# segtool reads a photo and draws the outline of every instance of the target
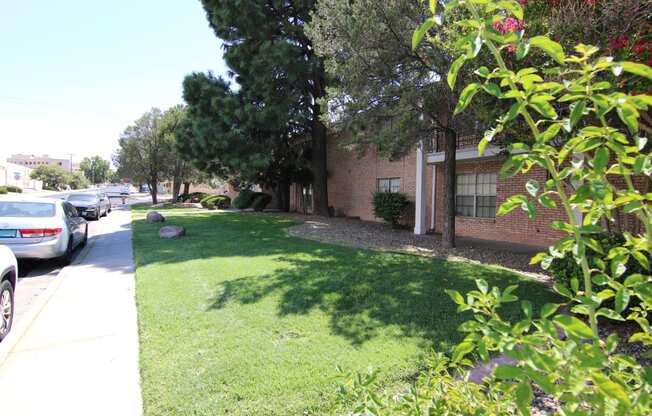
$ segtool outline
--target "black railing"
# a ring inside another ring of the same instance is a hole
[[[445,149],[445,137],[443,132],[437,132],[434,136],[429,139],[424,140],[425,149],[427,153],[434,153],[443,152]],[[482,137],[481,135],[466,135],[462,136],[457,136],[456,141],[456,149],[462,149],[467,148],[476,147],[480,141]]]

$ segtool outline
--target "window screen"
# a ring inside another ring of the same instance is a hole
[[[400,178],[377,178],[377,188],[378,192],[389,192],[396,193],[400,192],[401,180]]]
[[[463,174],[457,175],[456,182],[456,215],[461,216],[491,218],[495,218],[496,208],[496,182],[497,176],[494,172],[493,173]]]

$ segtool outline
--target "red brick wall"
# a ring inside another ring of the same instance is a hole
[[[412,203],[412,207],[404,222],[409,225],[414,225],[414,208],[416,181],[416,154],[415,150],[397,161],[390,161],[381,157],[375,148],[369,150],[359,159],[356,153],[347,151],[338,146],[336,140],[329,140],[327,151],[329,205],[333,207],[337,216],[342,215],[350,217],[359,217],[364,220],[379,221],[374,215],[371,201],[372,193],[377,189],[377,178],[401,178],[401,192],[405,194]],[[430,194],[432,175],[432,168],[428,167],[427,181],[426,185],[428,198],[430,198]],[[427,212],[430,213],[430,199],[427,201]],[[431,218],[428,214],[428,224]]]
[[[416,172],[416,150],[398,160],[392,161],[380,157],[376,149],[369,149],[366,154],[358,158],[356,153],[345,150],[338,146],[335,140],[330,140],[328,144],[328,180],[329,202],[336,214],[351,217],[358,217],[364,220],[379,221],[373,214],[371,199],[372,193],[376,188],[376,178],[401,177],[401,192],[407,195],[410,201],[415,202]],[[519,209],[513,211],[507,215],[493,219],[460,217],[456,218],[456,233],[461,236],[542,246],[552,243],[563,234],[550,229],[550,222],[566,218],[561,209],[548,209],[538,206],[537,217],[533,220],[528,219],[526,213]],[[511,195],[518,193],[526,194],[525,185],[528,179],[536,179],[541,183],[545,182],[546,175],[543,170],[533,169],[530,173],[506,180],[497,180],[497,207]],[[483,159],[471,161],[458,161],[457,172],[498,172],[503,160],[496,159]],[[437,175],[436,186],[436,222],[435,232],[441,232],[443,205],[443,168],[439,164],[436,168]],[[428,165],[424,187],[426,202],[426,229],[433,229],[431,222],[432,179],[433,165]],[[414,207],[405,222],[414,225]],[[294,211],[298,208],[294,202],[296,198],[292,198]]]
[[[551,229],[550,225],[552,221],[567,218],[562,208],[552,209],[537,206],[537,216],[533,219],[529,219],[526,213],[519,208],[506,215],[493,218],[456,217],[456,235],[492,240],[543,246],[552,243],[564,235]],[[526,194],[525,183],[530,179],[534,179],[543,184],[546,179],[546,172],[538,168],[534,168],[527,174],[514,177],[503,181],[498,176],[496,194],[496,209],[510,196],[516,194]],[[457,161],[457,173],[498,173],[503,160],[493,159],[483,159],[466,162]],[[440,164],[437,168],[437,186],[436,197],[437,201],[436,220],[436,232],[441,232],[443,215],[443,168]]]

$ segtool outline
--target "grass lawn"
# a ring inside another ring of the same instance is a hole
[[[370,366],[380,369],[388,386],[398,386],[415,374],[431,349],[446,350],[462,338],[455,328],[469,316],[459,313],[443,289],[454,288],[464,293],[474,288],[474,278],[482,277],[495,285],[520,284],[516,294],[539,306],[556,298],[540,284],[503,269],[396,254],[346,248],[286,236],[284,229],[293,223],[287,219],[266,214],[191,213],[181,209],[160,211],[168,218],[165,224],[186,226],[187,236],[177,240],[159,240],[158,225],[144,222],[145,208],[134,208],[134,243],[141,350],[142,389],[146,415],[278,415],[331,414],[335,411],[329,404],[336,395],[336,364],[348,370],[365,370]],[[520,307],[515,303],[504,315],[514,314]]]

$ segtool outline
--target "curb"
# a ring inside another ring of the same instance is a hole
[[[94,241],[90,241],[78,254],[71,265],[63,267],[56,276],[53,281],[41,296],[36,300],[34,304],[24,316],[18,325],[14,325],[9,334],[0,344],[0,367],[4,364],[8,357],[13,353],[16,346],[24,337],[34,322],[57,291],[64,279],[70,269],[80,263],[88,254],[94,245]]]

